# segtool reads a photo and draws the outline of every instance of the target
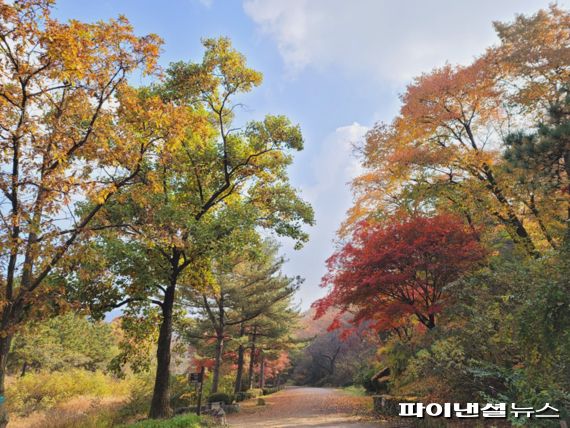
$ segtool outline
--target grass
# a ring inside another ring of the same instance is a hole
[[[181,415],[170,419],[158,420],[146,420],[138,422],[133,424],[126,425],[122,425],[118,428],[196,428],[201,427],[201,418],[196,415],[192,414],[187,414],[185,415]]]
[[[352,385],[347,387],[342,388],[342,390],[350,395],[355,396],[368,396],[364,387],[360,385]]]
[[[67,401],[47,410],[37,411],[25,416],[11,415],[10,427],[17,428],[110,428],[116,425],[120,421],[119,414],[119,410],[125,403],[125,397],[107,397],[103,398],[83,397],[75,397]]]

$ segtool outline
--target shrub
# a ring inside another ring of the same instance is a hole
[[[226,404],[231,404],[233,400],[233,396],[230,396],[232,395],[221,392],[217,392],[219,393],[214,393],[209,396],[207,402],[208,400],[208,403],[218,402],[222,402]]]
[[[15,379],[7,385],[8,406],[11,411],[21,415],[25,415],[37,410],[41,410],[50,408],[73,397],[83,396],[100,397],[129,395],[130,386],[128,381],[116,379],[101,372],[92,372],[81,369],[76,369],[63,372],[56,372],[48,373],[42,372],[34,373]]]
[[[142,372],[133,376],[131,383],[131,387],[128,401],[120,410],[120,415],[122,420],[128,420],[133,417],[148,414],[154,383],[154,372]]]
[[[263,395],[263,390],[258,388],[254,388],[244,391],[242,391],[236,394],[236,401],[242,401],[250,399],[259,397],[259,396]]]
[[[363,367],[357,374],[355,377],[355,384],[360,385],[365,389],[367,393],[373,394],[386,393],[387,391],[387,384],[372,380],[374,376],[378,373],[379,369],[376,367]]]
[[[277,387],[269,387],[267,388],[263,388],[262,393],[263,391],[263,395],[269,395],[279,391],[281,389]]]
[[[263,389],[259,388],[252,388],[247,390],[239,392],[236,395],[236,401],[241,401],[248,400],[259,397],[263,395]]]
[[[253,396],[255,398],[260,396],[263,395],[263,390],[260,388],[253,388],[248,390]]]
[[[240,402],[248,399],[248,393],[245,391],[241,391],[235,394],[235,401],[238,402]]]
[[[194,387],[189,386],[186,375],[175,375],[170,377],[170,395],[171,393],[170,401],[171,407],[174,409],[191,406],[196,403],[197,395],[196,391]]]

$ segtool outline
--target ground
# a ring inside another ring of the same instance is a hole
[[[266,401],[266,406],[256,406],[257,400],[250,400],[242,404],[240,413],[228,415],[227,421],[230,427],[241,428],[257,427],[272,428],[290,428],[312,427],[325,428],[329,427],[342,428],[369,428],[385,426],[371,418],[371,398],[351,395],[341,390],[329,388],[292,387],[262,398]]]

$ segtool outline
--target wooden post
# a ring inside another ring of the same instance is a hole
[[[197,404],[197,409],[196,414],[200,417],[201,411],[202,397],[205,368],[206,367],[202,366],[200,372],[200,379]]]

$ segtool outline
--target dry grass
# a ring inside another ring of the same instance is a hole
[[[115,416],[117,412],[126,402],[126,397],[103,397],[105,398],[81,396],[73,398],[48,410],[35,412],[25,417],[11,417],[9,428],[103,428],[113,426]]]
[[[44,372],[30,373],[22,377],[9,379],[6,392],[7,404],[10,413],[25,416],[40,411],[55,408],[77,397],[97,397],[102,399],[106,397],[128,396],[132,387],[130,380],[117,379],[107,374],[100,372],[94,372],[78,369],[73,369],[63,372]]]

